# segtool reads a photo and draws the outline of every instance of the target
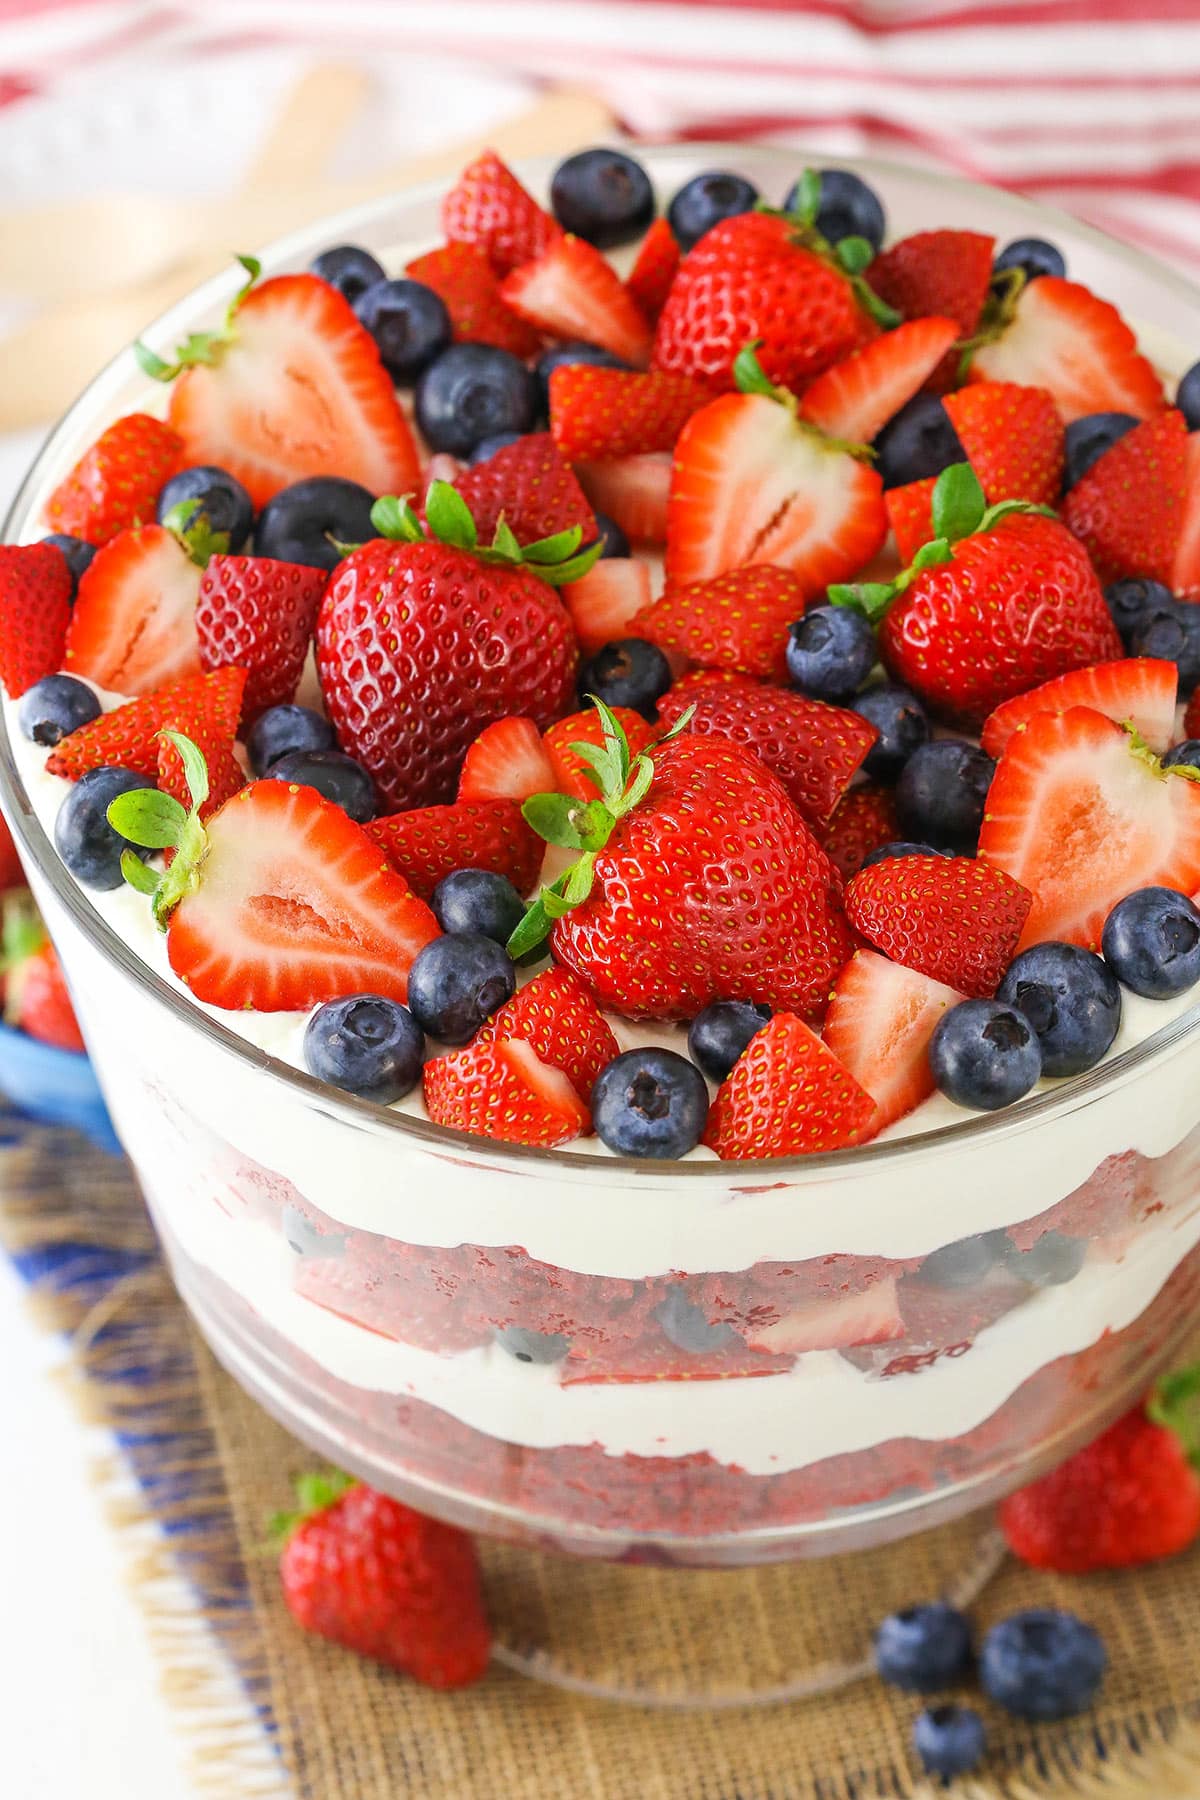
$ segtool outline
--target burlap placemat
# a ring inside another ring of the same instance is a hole
[[[970,1599],[980,1628],[1019,1605],[1072,1605],[1104,1632],[1113,1664],[1098,1708],[1081,1721],[1037,1730],[991,1713],[988,1778],[958,1785],[964,1800],[1025,1800],[1053,1794],[1200,1800],[1200,1551],[1142,1572],[1063,1582],[998,1558],[988,1520],[972,1519],[882,1551],[807,1565],[715,1574],[580,1563],[489,1544],[484,1551],[490,1605],[505,1659],[477,1689],[441,1697],[298,1633],[284,1612],[262,1521],[287,1500],[289,1478],[313,1459],[239,1391],[200,1342],[173,1293],[129,1173],[67,1133],[10,1124],[0,1145],[0,1236],[34,1281],[33,1300],[47,1326],[74,1334],[73,1387],[88,1416],[113,1425],[142,1485],[143,1501],[109,1498],[117,1528],[152,1514],[168,1528],[158,1549],[130,1560],[160,1660],[164,1689],[193,1747],[196,1791],[232,1800],[290,1792],[305,1800],[840,1800],[931,1794],[909,1759],[913,1701],[860,1674],[873,1623],[892,1606],[950,1591]],[[232,1715],[213,1676],[212,1646],[194,1626],[198,1609],[239,1667],[260,1718]],[[194,1585],[195,1606],[164,1600],[163,1570],[171,1565]],[[815,1697],[750,1708],[733,1699],[820,1686]],[[262,1760],[264,1732],[278,1745],[280,1770]],[[512,1666],[536,1668],[554,1680],[529,1680]],[[595,1689],[629,1695],[625,1702],[592,1697]]]

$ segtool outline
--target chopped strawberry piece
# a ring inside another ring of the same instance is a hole
[[[914,319],[872,340],[824,372],[804,392],[801,415],[835,439],[869,443],[908,400],[918,393],[960,333],[955,320],[938,317]]]
[[[501,299],[511,310],[546,334],[565,339],[581,339],[601,346],[635,367],[646,367],[652,342],[649,326],[606,258],[593,245],[573,236],[559,236],[541,255],[513,270],[501,284]]]
[[[709,1112],[704,1141],[723,1161],[816,1153],[859,1143],[870,1133],[876,1104],[802,1019],[789,1012],[777,1012],[754,1038],[716,1094]]]
[[[1169,585],[1177,595],[1192,600],[1200,600],[1200,433],[1190,433],[1187,439],[1186,489],[1178,543],[1172,567]]]
[[[457,797],[459,801],[511,800],[521,802],[533,795],[554,790],[555,772],[536,724],[532,719],[512,717],[499,720],[484,729],[467,751],[460,777]]]
[[[793,1364],[795,1357],[751,1349],[734,1336],[712,1351],[691,1352],[677,1348],[657,1329],[629,1343],[625,1341],[575,1343],[561,1367],[560,1382],[563,1387],[599,1384],[627,1384],[652,1381],[702,1381],[752,1378],[785,1373]]]
[[[692,585],[671,587],[639,617],[634,631],[702,666],[722,668],[749,675],[785,679],[788,626],[804,614],[807,595],[804,585],[790,571],[765,565],[750,565]]]
[[[107,428],[55,490],[46,507],[46,517],[53,532],[76,536],[98,547],[129,527],[153,521],[159,491],[184,462],[184,445],[178,433],[159,420],[140,412],[120,418]]]
[[[1188,779],[1161,772],[1120,726],[1088,708],[1074,707],[1060,714],[1039,714],[1011,738],[993,777],[979,843],[979,857],[1023,884],[1035,896],[1018,949],[1053,937],[1098,951],[1103,924],[1111,908],[1129,893],[1146,885],[1163,885],[1191,895],[1200,887],[1200,787]]]
[[[503,349],[523,360],[536,352],[541,341],[539,333],[504,305],[500,297],[499,280],[483,247],[452,241],[407,263],[406,274],[438,294],[448,310],[454,341],[479,342]]]
[[[934,537],[932,522],[932,497],[937,477],[931,476],[885,491],[884,503],[901,563],[906,566],[911,563],[920,548]]]
[[[980,322],[991,281],[994,239],[984,234],[954,229],[938,229],[915,234],[892,245],[871,262],[868,278],[874,291],[908,320],[941,315],[955,321],[963,338],[972,335]],[[959,353],[949,350],[927,380],[929,391],[944,393],[955,384]]]
[[[578,526],[585,544],[596,537],[594,512],[569,465],[548,433],[527,435],[459,475],[454,484],[471,511],[480,543],[489,544],[502,515],[519,543],[525,545]]]
[[[822,844],[844,880],[849,880],[861,867],[867,855],[886,844],[897,841],[902,835],[892,790],[884,787],[867,784],[847,789],[821,834]]]
[[[246,677],[241,669],[228,669],[208,674],[196,673],[117,707],[63,738],[47,760],[48,771],[74,781],[92,769],[115,764],[156,780],[158,774],[159,732],[168,726],[197,741],[233,741]]]
[[[199,814],[205,820],[245,785],[245,776],[234,755],[234,744],[243,707],[247,678],[244,668],[226,667],[204,678],[203,696],[193,695],[190,683],[182,683],[176,688],[174,705],[169,701],[162,705],[162,730],[174,730],[190,738],[205,757],[209,780],[209,795]],[[158,737],[156,777],[160,790],[173,796],[187,809],[192,803],[180,753],[168,740]]]
[[[1064,461],[1064,426],[1052,396],[1047,390],[1005,382],[978,382],[945,397],[945,409],[990,504],[1017,499],[1036,504],[1057,505],[1061,491]]]
[[[366,835],[382,848],[390,864],[422,899],[428,899],[444,876],[464,868],[483,869],[506,876],[523,896],[534,884],[540,871],[545,846],[524,820],[515,800],[494,799],[418,808],[370,821],[364,828]]]
[[[846,914],[860,935],[896,962],[971,997],[992,996],[1011,960],[1033,902],[1032,894],[1016,880],[988,864],[964,857],[945,857],[930,854],[885,860],[859,872],[848,884],[845,896]]]
[[[581,742],[598,748],[603,744],[603,727],[599,712],[590,708],[560,720],[545,732],[543,742],[554,769],[554,790],[581,800],[593,800],[598,797],[599,785],[593,778],[590,766],[572,746]],[[631,754],[635,756],[656,736],[656,729],[630,708],[617,707],[612,710],[625,731]]]
[[[611,459],[631,455],[672,450],[686,421],[713,398],[710,389],[686,376],[572,364],[554,368],[549,381],[551,432],[563,455],[573,462]]]
[[[748,1342],[753,1349],[794,1356],[813,1351],[840,1349],[861,1345],[895,1341],[904,1335],[904,1323],[898,1307],[896,1277],[889,1274],[868,1289],[833,1299],[814,1299],[795,1307],[771,1324],[751,1328]]]
[[[195,614],[202,571],[172,532],[155,523],[126,530],[103,546],[81,578],[66,637],[65,664],[68,670],[119,694],[144,695],[201,669]]]
[[[1054,276],[1044,276],[1024,286],[1017,300],[1014,319],[997,339],[974,352],[969,381],[1011,382],[1048,389],[1065,424],[1095,412],[1118,411],[1146,419],[1166,405],[1161,383],[1150,362],[1138,352],[1135,335],[1115,307],[1091,293],[1085,286]]]
[[[464,170],[442,201],[442,225],[449,240],[478,246],[486,252],[494,269],[501,274],[543,253],[562,233],[556,221],[535,202],[495,152],[486,149]]]
[[[994,759],[1002,755],[1014,733],[1041,712],[1060,713],[1074,706],[1085,706],[1120,724],[1131,724],[1157,754],[1166,751],[1173,741],[1178,671],[1174,663],[1152,658],[1125,658],[1070,672],[1000,705],[983,724],[981,745]]]
[[[647,563],[631,558],[602,558],[580,579],[563,587],[561,594],[572,620],[583,653],[586,657],[607,644],[628,635],[637,635],[633,621],[651,602],[651,577]]]
[[[866,948],[854,954],[837,979],[824,1024],[824,1042],[874,1100],[876,1112],[872,1125],[877,1132],[914,1109],[933,1092],[935,1085],[927,1054],[929,1041],[940,1018],[964,996],[956,989]]]
[[[619,1052],[618,1042],[588,989],[578,977],[566,969],[551,968],[537,975],[485,1023],[479,1039],[522,1039],[530,1044],[540,1061],[562,1071],[569,1078],[581,1100],[588,1103],[594,1083],[602,1070]]]
[[[635,546],[654,546],[664,544],[667,534],[668,499],[671,481],[672,457],[665,453],[649,453],[605,462],[582,463],[575,469],[581,485],[594,507],[612,519]]]
[[[11,699],[18,697],[39,680],[61,669],[71,609],[73,580],[63,552],[54,544],[0,545],[0,680]]]
[[[659,218],[654,221],[641,245],[633,268],[625,284],[634,302],[647,320],[653,323],[658,319],[680,264],[679,246],[666,218]]]
[[[248,725],[265,709],[294,699],[313,638],[318,608],[327,579],[325,570],[263,557],[213,555],[200,580],[195,620],[202,668],[209,670],[237,664],[247,673],[243,717]]]
[[[1128,576],[1143,576],[1170,583],[1181,536],[1187,492],[1188,438],[1183,415],[1173,409],[1145,421],[1115,442],[1069,490],[1063,503],[1063,517],[1070,528],[1084,543],[1102,579],[1110,580]]]
[[[424,1101],[432,1121],[462,1132],[499,1141],[551,1146],[569,1141],[590,1129],[590,1113],[565,1073],[539,1059],[532,1045],[523,1038],[479,1038],[463,1049],[427,1061],[424,1071]]]

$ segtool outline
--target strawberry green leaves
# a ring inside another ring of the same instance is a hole
[[[902,323],[902,315],[877,295],[862,275],[874,259],[874,249],[865,237],[850,235],[832,245],[817,228],[816,221],[822,199],[822,179],[820,171],[807,167],[797,182],[793,206],[784,216],[792,225],[799,243],[847,276],[859,306],[886,331]],[[775,212],[770,206],[760,203],[758,211]]]
[[[192,804],[189,812],[175,798],[156,789],[135,789],[118,796],[110,805],[106,816],[111,827],[132,843],[154,850],[173,849],[175,853],[169,868],[160,873],[147,867],[130,849],[123,852],[120,866],[126,883],[151,899],[153,916],[160,929],[165,931],[171,914],[181,899],[198,885],[198,869],[208,842],[198,814],[209,795],[209,779],[205,758],[192,739],[171,729],[158,734],[173,746],[180,756]]]
[[[808,420],[799,417],[797,396],[789,390],[772,382],[763,369],[757,353],[762,341],[758,338],[745,345],[734,360],[733,375],[739,393],[769,398],[786,409],[791,415],[796,429],[821,443],[826,449],[842,451],[858,460],[870,463],[875,459],[875,452],[869,445],[833,437]]]
[[[604,551],[602,539],[581,550],[582,527],[576,526],[522,547],[501,514],[490,546],[479,546],[475,521],[464,499],[451,484],[435,479],[426,493],[424,526],[408,497],[386,496],[376,501],[370,514],[372,524],[382,537],[406,544],[436,541],[476,556],[486,564],[525,568],[554,587],[578,580],[592,568]]]
[[[268,1523],[268,1532],[273,1542],[282,1545],[297,1527],[306,1519],[332,1506],[357,1484],[354,1478],[336,1469],[303,1472],[294,1478],[293,1485],[297,1504],[293,1510],[273,1514]]]
[[[212,556],[227,554],[230,544],[228,532],[214,531],[206,514],[194,518],[202,505],[198,497],[179,502],[167,512],[161,522],[176,537],[191,561],[201,568],[206,568]]]
[[[236,259],[246,273],[247,279],[230,301],[223,324],[215,330],[190,334],[178,348],[173,363],[160,357],[139,339],[133,344],[134,354],[143,373],[155,380],[165,383],[172,382],[187,366],[218,363],[222,351],[236,336],[234,324],[239,307],[261,276],[261,262],[253,256],[239,254]]]

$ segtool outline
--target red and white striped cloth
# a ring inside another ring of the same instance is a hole
[[[869,151],[929,167],[942,167],[1041,196],[1200,273],[1200,0],[778,0],[182,0],[158,6],[149,0],[0,0],[0,102],[47,89],[64,69],[119,70],[130,54],[178,59],[282,40],[333,56],[365,57],[378,48],[441,51],[530,79],[592,86],[633,136],[760,139],[799,143],[830,155]]]

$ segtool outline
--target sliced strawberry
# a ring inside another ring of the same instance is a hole
[[[1138,352],[1135,335],[1115,307],[1093,295],[1085,286],[1052,275],[1026,284],[1017,299],[1014,319],[997,339],[974,352],[969,381],[1011,382],[1048,389],[1065,424],[1095,412],[1118,411],[1146,419],[1165,405],[1161,381],[1147,359]]]
[[[609,1342],[584,1342],[574,1344],[560,1368],[559,1383],[564,1387],[595,1384],[627,1384],[652,1381],[702,1381],[750,1378],[784,1373],[793,1366],[794,1357],[750,1349],[733,1335],[712,1351],[693,1352],[677,1348],[657,1329],[630,1342],[619,1339]]]
[[[1014,733],[1041,712],[1060,713],[1078,705],[1089,708],[1120,724],[1131,724],[1157,754],[1166,751],[1173,741],[1178,671],[1173,663],[1153,658],[1128,658],[1071,671],[998,706],[985,722],[981,734],[982,746],[993,759],[1002,755]]]
[[[713,398],[710,390],[688,376],[655,372],[628,371],[585,364],[570,364],[553,369],[549,383],[551,432],[562,453],[571,461],[616,459],[623,456],[672,450],[686,421]]]
[[[816,1153],[859,1143],[870,1133],[875,1107],[873,1100],[814,1033],[794,1014],[779,1011],[755,1036],[715,1096],[709,1114],[703,1142],[725,1161]]]
[[[846,887],[846,913],[860,935],[894,961],[972,997],[992,996],[1011,960],[1033,902],[1032,894],[1016,880],[988,864],[964,857],[945,857],[932,854],[885,860],[859,872]]]
[[[563,1071],[540,1061],[531,1044],[522,1038],[495,1039],[484,1038],[448,1055],[429,1060],[424,1068],[424,1101],[433,1122],[487,1139],[548,1146],[564,1143],[590,1129],[590,1112]]]
[[[243,717],[248,724],[269,707],[294,700],[313,637],[318,607],[327,579],[325,570],[261,557],[213,555],[201,577],[195,618],[201,666],[209,670],[235,664],[247,672]]]
[[[880,1130],[913,1110],[935,1090],[927,1053],[933,1030],[946,1011],[964,997],[961,991],[867,949],[859,950],[844,967],[834,987],[823,1030],[824,1041],[875,1102],[874,1130]]]
[[[267,280],[244,297],[230,326],[231,336],[213,347],[213,362],[188,367],[174,381],[169,408],[169,421],[182,438],[187,462],[216,465],[238,477],[259,509],[281,489],[312,475],[337,475],[360,483],[375,494],[403,493],[416,488],[420,468],[412,435],[374,341],[345,299],[332,286],[312,274],[292,274]]]
[[[675,683],[659,703],[660,724],[670,726],[689,706],[695,709],[687,729],[690,734],[726,737],[750,747],[781,781],[806,820],[820,828],[830,817],[878,736],[875,729],[857,713],[740,676],[701,684]]]
[[[657,321],[680,263],[680,249],[666,218],[659,218],[654,221],[640,247],[632,270],[626,281],[626,287],[642,315],[652,324]]]
[[[1196,689],[1189,701],[1185,713],[1183,723],[1183,735],[1185,739],[1200,737],[1200,689]]]
[[[1064,461],[1064,426],[1052,395],[1045,389],[1004,382],[978,382],[945,397],[945,409],[990,504],[1016,499],[1038,504],[1057,505],[1061,491]]]
[[[534,721],[526,718],[511,717],[496,721],[484,729],[467,751],[460,776],[457,797],[459,801],[484,801],[505,799],[520,802],[537,793],[553,791],[555,778],[554,768],[542,742],[542,737]]]
[[[576,975],[564,969],[552,968],[540,973],[488,1020],[478,1037],[492,1039],[518,1038],[530,1044],[540,1061],[564,1072],[582,1100],[588,1103],[593,1086],[602,1069],[620,1052],[617,1040],[588,989]]]
[[[592,777],[590,765],[572,746],[583,743],[599,748],[603,743],[603,724],[599,713],[592,707],[582,712],[570,715],[550,727],[544,735],[544,745],[554,769],[554,790],[581,800],[593,800],[598,797],[599,785]],[[617,707],[611,709],[625,731],[631,753],[636,756],[656,735],[656,729],[630,708]]]
[[[647,563],[636,559],[615,557],[601,559],[580,579],[563,587],[560,591],[572,620],[583,655],[588,656],[606,644],[631,634],[634,619],[651,602],[651,577]]]
[[[465,168],[442,202],[442,226],[449,240],[478,246],[485,251],[497,272],[502,274],[522,263],[539,256],[562,232],[556,221],[535,202],[496,153],[487,149]]]
[[[184,445],[178,433],[165,423],[141,412],[120,418],[107,428],[55,490],[45,510],[52,531],[75,536],[99,547],[130,526],[153,521],[159,491],[184,462]]]
[[[407,263],[406,274],[438,294],[448,310],[454,341],[478,342],[501,348],[522,359],[534,355],[541,341],[539,333],[504,305],[500,298],[499,281],[484,248],[466,243],[452,241]]]
[[[199,814],[206,820],[245,785],[245,776],[234,755],[234,744],[243,707],[247,676],[241,667],[225,667],[203,678],[204,689],[200,703],[195,705],[190,683],[179,683],[174,702],[162,706],[162,730],[178,731],[189,737],[204,755],[209,776],[209,795]],[[160,736],[157,741],[156,785],[188,807],[192,803],[180,753],[169,741]]]
[[[594,507],[612,519],[635,546],[654,546],[664,544],[667,534],[668,501],[671,483],[672,457],[665,453],[650,453],[603,462],[582,463],[575,469],[581,485]]]
[[[935,315],[955,320],[961,337],[969,337],[979,324],[991,282],[994,239],[981,233],[952,229],[941,229],[918,233],[897,242],[871,262],[869,278],[872,290],[909,320]],[[948,351],[926,383],[931,391],[943,393],[956,383],[958,352]]]
[[[932,498],[937,477],[931,476],[885,491],[884,500],[888,521],[894,535],[901,564],[910,564],[920,548],[934,537],[932,522]]]
[[[1103,581],[1136,575],[1170,583],[1181,536],[1187,492],[1188,434],[1182,414],[1173,409],[1148,419],[1115,442],[1069,490],[1063,503],[1063,517],[1070,528],[1085,544]]]
[[[472,513],[480,543],[490,543],[501,515],[520,544],[526,545],[579,525],[586,543],[596,536],[594,513],[573,472],[547,432],[527,435],[480,463],[464,470],[454,483]]]
[[[814,1299],[794,1308],[772,1323],[752,1329],[747,1341],[755,1349],[793,1356],[811,1351],[840,1349],[861,1345],[895,1341],[904,1335],[904,1323],[898,1307],[896,1277],[890,1274],[866,1290],[834,1299]]]
[[[365,992],[404,1001],[412,960],[439,932],[431,911],[381,858],[379,847],[336,806],[308,787],[262,779],[246,787],[207,822],[207,849],[195,888],[184,897],[171,917],[167,940],[170,965],[200,1002],[234,1010],[305,1011],[329,999]]]
[[[1200,600],[1200,433],[1190,433],[1187,440],[1186,491],[1178,543],[1173,563],[1169,585],[1177,595],[1192,600]]]
[[[1018,949],[1048,939],[1062,939],[1098,951],[1103,923],[1112,907],[1134,889],[1159,884],[1190,894],[1200,888],[1200,785],[1162,770],[1148,753],[1139,751],[1122,727],[1084,706],[1060,713],[1038,715],[1011,738],[993,777],[979,841],[979,857],[1023,884],[1035,897]]]
[[[801,405],[801,415],[835,439],[869,443],[902,406],[918,393],[960,333],[955,320],[935,317],[914,319],[876,338],[824,372],[805,391]]]
[[[670,588],[637,619],[635,632],[703,667],[722,668],[749,675],[785,679],[788,626],[804,614],[807,596],[805,586],[789,571],[761,564],[733,569],[711,580]]]
[[[820,835],[823,846],[845,881],[857,873],[866,857],[874,850],[899,839],[902,833],[891,789],[870,784],[847,789]]]
[[[236,732],[245,679],[241,669],[228,669],[208,674],[196,674],[164,686],[150,694],[127,702],[63,738],[47,760],[48,772],[75,781],[91,769],[113,765],[125,767],[155,780],[158,774],[160,741],[157,733],[168,727],[184,734],[202,746],[205,742],[230,743]]]
[[[61,669],[72,600],[73,580],[63,552],[56,545],[37,543],[26,545],[0,545],[0,680],[11,699],[18,697],[39,680]]]
[[[163,526],[155,524],[132,528],[111,539],[98,553],[81,579],[66,638],[65,665],[72,674],[84,676],[105,688],[128,695],[143,695],[201,669],[195,611],[203,572],[174,534]]]
[[[787,407],[762,394],[733,394],[714,401],[688,421],[676,446],[670,490],[666,568],[669,583],[704,581],[747,563],[772,564],[792,571],[810,596],[861,571],[883,544],[887,526],[880,475],[864,463],[822,442],[817,434],[798,425]]]
[[[368,836],[383,849],[392,867],[402,876],[414,892],[427,900],[444,876],[464,868],[483,869],[506,876],[523,896],[536,882],[546,847],[526,823],[515,800],[496,799],[483,801],[464,801],[409,810],[371,821],[364,828]]]
[[[513,270],[501,284],[501,300],[515,313],[548,335],[571,340],[581,339],[605,348],[635,367],[645,367],[649,360],[652,338],[651,329],[610,264],[598,250],[583,240],[570,235],[558,237],[541,255]]]

